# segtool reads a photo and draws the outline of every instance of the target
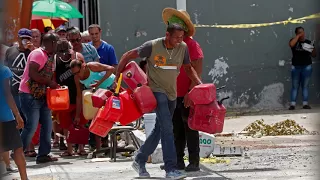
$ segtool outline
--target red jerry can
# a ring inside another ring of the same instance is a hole
[[[93,95],[91,96],[92,100],[92,103],[93,107],[100,108],[105,105],[106,101],[112,94],[113,93],[109,90],[100,88],[99,89],[95,91]]]
[[[134,95],[131,93],[133,92],[128,89],[127,91],[124,91],[120,93],[120,98],[122,99],[123,105],[123,113],[120,119],[119,120],[120,124],[124,126],[132,122],[137,120],[143,116],[143,114],[140,110],[136,104]]]
[[[223,129],[224,121],[225,120],[221,121],[219,117],[221,111],[219,105],[217,101],[213,101],[212,103],[204,105],[198,104],[194,106],[190,107],[190,112],[188,120],[188,124],[191,129],[208,133],[210,134],[221,133]]]
[[[216,100],[216,88],[214,84],[201,84],[196,86],[188,93],[189,97],[193,102],[195,105],[200,104],[208,104]]]
[[[128,85],[128,87],[132,90],[136,89],[138,84],[146,85],[148,83],[147,79],[147,75],[144,72],[139,66],[136,62],[132,61],[128,63],[122,73],[123,73],[123,78],[124,82]]]
[[[134,91],[134,96],[136,103],[140,110],[143,114],[152,112],[157,106],[157,102],[155,97],[151,89],[151,88],[146,85],[144,85],[138,84],[138,86]]]

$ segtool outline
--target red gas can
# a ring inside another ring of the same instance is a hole
[[[79,127],[74,125],[71,125],[69,129],[69,132],[67,138],[67,143],[76,144],[88,144],[89,134],[89,130],[83,127]]]
[[[217,130],[220,134],[223,130],[224,122],[226,114],[226,110],[227,111],[224,105],[223,104],[219,104],[219,106],[220,110],[218,120],[219,118],[220,127],[219,125],[217,129]],[[219,127],[221,128],[219,129],[218,129]]]
[[[32,144],[34,145],[38,145],[39,144],[40,134],[41,125],[39,122],[37,129],[32,138]]]
[[[214,84],[202,84],[195,86],[189,93],[189,97],[193,102],[195,105],[198,104],[208,104],[216,100],[216,88]]]
[[[127,91],[124,91],[119,94],[121,95],[119,95],[122,100],[123,104],[123,113],[120,119],[119,120],[120,124],[125,126],[126,125],[134,121],[135,121],[143,116],[143,114],[140,110],[136,104],[134,97],[131,90],[130,92],[129,88]]]
[[[190,108],[190,112],[188,120],[188,124],[190,128],[194,130],[206,132],[211,134],[220,133],[222,132],[223,128],[223,121],[221,122],[219,118],[220,112],[220,108],[217,101],[213,101],[212,103],[205,105],[201,105],[199,104],[194,106]]]
[[[69,91],[67,86],[61,86],[60,88],[56,89],[47,88],[47,92],[46,99],[47,97],[47,102],[49,109],[56,111],[61,110],[65,110],[69,109],[70,102],[69,97]]]
[[[104,107],[103,107],[99,109],[96,115],[92,121],[90,125],[89,130],[90,132],[97,135],[101,137],[106,137],[113,126],[114,122],[107,121],[105,118],[108,112],[106,111],[105,111]]]
[[[112,93],[110,90],[106,90],[106,89],[99,88],[99,89],[94,92],[94,93],[91,97],[92,99],[92,103],[93,107],[100,108],[105,105],[106,101],[109,98],[107,97],[111,97]]]
[[[137,63],[133,61],[132,61],[128,63],[122,73],[123,73],[124,76],[123,77],[124,82],[127,84],[130,89],[134,90],[137,86],[139,84],[143,84],[143,85],[147,84],[147,77],[143,70],[139,67]]]
[[[123,113],[123,103],[120,97],[119,96],[120,87],[122,78],[122,72],[118,80],[117,86],[115,92],[112,96],[108,98],[106,103],[105,106],[104,111],[108,112],[106,118],[106,120],[113,122],[118,122],[121,117]]]
[[[134,91],[134,95],[136,103],[140,110],[143,114],[151,112],[157,107],[157,102],[151,89],[151,88],[146,85],[144,85],[138,84],[138,86]]]

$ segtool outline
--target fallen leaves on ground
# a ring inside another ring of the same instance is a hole
[[[205,163],[215,164],[224,163],[228,164],[232,161],[229,159],[220,158],[214,157],[209,157],[207,158],[200,158],[200,162]],[[188,160],[188,156],[187,158],[185,155],[184,160]]]
[[[243,131],[245,131],[249,134],[254,137],[268,136],[272,136],[291,135],[304,135],[315,134],[315,132],[310,132],[303,127],[296,123],[296,121],[288,119],[274,124],[268,125],[270,124],[265,124],[263,119],[259,120],[257,120],[246,127]]]

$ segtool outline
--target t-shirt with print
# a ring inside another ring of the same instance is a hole
[[[10,82],[11,86],[11,92],[13,96],[18,95],[20,82],[21,82],[21,78],[26,66],[27,62],[27,58],[31,51],[28,49],[23,51],[19,50],[19,47],[15,46],[11,46],[13,47],[8,48],[5,54],[5,65],[10,69],[13,74],[13,77],[12,77]]]
[[[305,43],[312,45],[311,41],[306,39],[303,41],[298,41],[295,45],[295,46],[291,48],[293,57],[292,58],[292,65],[295,66],[306,66],[312,64],[312,62],[311,53],[307,51],[302,48],[302,44]]]
[[[187,75],[184,69],[185,68],[180,68],[180,73],[178,77],[177,78],[177,96],[180,97],[184,97],[188,92],[189,88],[191,84],[191,80]],[[185,37],[184,41],[187,45],[189,52],[191,62],[199,59],[201,59],[205,56],[203,56],[203,52],[198,42],[193,39],[189,37]]]
[[[97,61],[101,58],[100,57],[95,47],[89,44],[83,43],[82,44],[82,50],[81,54],[82,54],[86,63],[91,62]]]
[[[38,49],[33,50],[29,55],[27,59],[27,62],[24,73],[23,73],[21,81],[19,88],[19,91],[26,93],[30,93],[29,86],[28,88],[27,81],[30,79],[29,74],[29,68],[30,62],[33,62],[38,64],[39,66],[38,72],[39,71],[43,68],[46,63],[48,59],[48,56],[46,52],[41,48],[36,48]]]
[[[7,122],[12,121],[15,119],[11,110],[9,106],[6,98],[5,89],[4,89],[7,84],[4,82],[8,80],[6,79],[11,79],[12,77],[12,73],[8,67],[6,66],[0,65],[0,102],[1,106],[0,107],[0,122]]]
[[[100,57],[100,63],[112,66],[115,65],[119,64],[118,63],[115,51],[113,46],[104,41],[102,41],[100,46],[97,49],[97,51]],[[92,45],[92,42],[87,43],[91,45]]]
[[[147,62],[147,68],[148,84],[153,92],[158,92],[165,93],[168,97],[169,100],[175,100],[177,96],[176,87],[176,80],[180,70],[181,64],[189,64],[190,62],[189,54],[188,49],[186,43],[182,42],[176,47],[172,49],[166,49],[164,42],[164,38],[157,38],[159,39],[152,40],[145,43],[142,46],[138,47],[138,53],[141,58],[146,58]]]

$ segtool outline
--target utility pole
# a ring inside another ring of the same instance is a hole
[[[17,34],[19,27],[20,29],[19,19],[20,9],[20,5],[19,0],[7,0],[5,1],[4,2],[4,9],[3,7],[4,15],[3,23],[4,29],[3,31],[4,35],[4,42],[6,45],[10,45],[14,42],[17,41]]]
[[[33,0],[22,0],[22,5],[23,9],[21,9],[20,14],[20,28],[28,28],[30,27],[30,23],[32,15],[32,10]]]

